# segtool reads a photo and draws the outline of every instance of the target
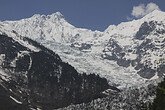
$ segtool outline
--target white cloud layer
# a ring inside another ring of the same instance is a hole
[[[160,10],[159,6],[154,3],[150,2],[152,3],[148,3],[146,6],[143,4],[138,5],[140,6],[134,6],[132,12],[132,14],[131,15],[137,18],[142,17],[151,12],[153,12],[151,11],[158,9],[156,10]]]

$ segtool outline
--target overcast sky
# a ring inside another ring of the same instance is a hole
[[[117,25],[121,22],[129,21],[130,20],[139,18],[144,16],[155,9],[159,9],[160,10],[165,11],[165,0],[0,0],[0,20],[4,21],[5,20],[18,20],[24,18],[30,17],[35,14],[44,14],[46,15],[54,13],[58,11],[62,13],[68,22],[77,27],[85,28],[93,30],[98,30],[102,31],[106,29],[109,25],[113,24]]]

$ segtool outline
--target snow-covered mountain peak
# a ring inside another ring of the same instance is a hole
[[[52,15],[57,16],[63,18],[64,16],[60,13],[62,12],[55,12],[57,13],[53,13]]]
[[[113,34],[117,31],[120,31],[119,34],[130,35],[134,34],[137,30],[138,32],[138,30],[142,23],[146,22],[155,21],[160,22],[164,22],[165,20],[165,12],[159,10],[155,10],[153,11],[142,18],[140,19],[134,20],[127,22],[123,22],[117,25],[110,25],[104,32]]]
[[[68,33],[69,34],[70,31],[75,28],[75,27],[70,24],[66,21],[61,13],[58,12],[50,15],[42,15],[36,14],[33,16],[29,18],[24,19],[16,21],[6,21],[3,23],[7,24],[11,24],[9,25],[16,29],[15,31],[16,31],[22,35],[23,36],[32,36],[30,37],[34,40],[40,41],[47,40],[51,41],[62,42],[64,40],[66,41],[67,39],[63,39],[61,36]],[[69,37],[69,35],[65,36],[65,37]]]
[[[151,20],[160,21],[165,20],[165,12],[164,12],[160,10],[155,10],[153,11],[142,18],[144,20]]]
[[[149,17],[153,16],[153,17],[157,16],[161,16],[164,12],[158,9],[156,9],[154,10],[142,17],[142,18]]]
[[[92,31],[87,29],[77,28],[68,23],[65,19],[62,14],[58,12],[50,15],[35,15],[30,18],[24,19],[17,21],[7,21],[2,24],[10,27],[20,35],[28,37],[40,43],[59,54],[63,61],[68,62],[73,66],[80,72],[93,73],[99,74],[102,76],[107,78],[110,82],[118,85],[122,88],[123,87],[137,85],[137,84],[145,82],[146,78],[158,78],[155,72],[155,66],[154,62],[159,62],[164,52],[163,38],[159,38],[164,35],[165,31],[164,27],[165,23],[164,21],[165,16],[164,12],[158,11],[160,10],[156,10],[151,13],[140,19],[127,22],[123,22],[118,25],[111,25],[103,32],[96,31]],[[143,50],[148,50],[147,53]],[[153,56],[146,56],[151,54]],[[144,64],[145,68],[142,68]],[[143,74],[146,72],[147,70],[147,74]],[[159,54],[158,56],[155,54]],[[140,55],[143,54],[143,56]]]
[[[16,32],[17,32],[23,36],[31,36],[31,39],[41,42],[47,41],[63,43],[70,43],[75,41],[79,42],[83,42],[92,41],[93,38],[100,37],[102,34],[102,32],[96,31],[93,32],[93,31],[87,29],[77,28],[72,25],[66,21],[64,17],[60,12],[57,12],[50,15],[41,15],[37,14],[29,18],[16,21],[5,21],[4,23],[9,25],[14,28]]]
[[[57,13],[53,13],[49,15],[43,15],[45,14],[39,15],[41,14],[35,14],[31,17],[28,19],[40,19],[44,20],[55,19],[65,19],[63,15],[59,12],[55,12]]]

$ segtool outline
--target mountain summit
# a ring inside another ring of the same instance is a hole
[[[8,21],[0,22],[1,45],[0,47],[2,52],[0,54],[2,70],[1,75],[2,82],[7,82],[7,86],[11,87],[10,84],[16,88],[10,88],[8,93],[9,95],[13,91],[17,93],[21,88],[26,88],[23,93],[19,93],[22,97],[27,94],[31,95],[25,98],[25,104],[31,103],[32,108],[43,105],[41,106],[47,109],[46,103],[49,103],[51,107],[58,108],[70,105],[71,103],[79,105],[69,106],[69,110],[73,108],[78,109],[85,106],[88,109],[95,108],[96,103],[100,104],[100,109],[113,109],[115,110],[123,107],[138,110],[142,103],[149,105],[152,101],[155,93],[156,87],[155,85],[161,80],[165,70],[165,12],[158,10],[154,10],[154,11],[140,19],[121,23],[118,25],[110,25],[104,32],[96,31],[92,31],[87,29],[77,28],[68,23],[62,14],[58,12],[51,15],[35,15],[30,18],[28,18],[16,21]],[[7,96],[7,98],[15,100],[18,103],[23,103],[24,98],[20,98],[18,94],[18,98]],[[89,102],[88,105],[79,104],[83,102]],[[120,103],[114,107],[112,103]],[[96,98],[102,98],[102,99],[91,101]],[[14,81],[14,83],[8,83],[8,81]],[[17,80],[24,81],[23,82],[17,82]],[[106,94],[108,98],[103,98]],[[45,90],[41,89],[43,88],[48,88]],[[5,92],[3,88],[1,92]],[[106,82],[105,78],[107,79],[108,83]],[[64,105],[61,104],[65,101]],[[4,66],[7,69],[3,69]],[[55,100],[58,102],[53,102]]]
[[[104,32],[93,31],[86,29],[77,28],[73,26],[67,22],[62,14],[58,12],[51,15],[35,15],[30,18],[24,19],[17,21],[4,21],[3,24],[9,26],[19,34],[30,38],[42,44],[52,50],[58,53],[64,61],[68,62],[76,68],[80,72],[92,73],[96,73],[108,79],[111,79],[110,83],[122,86],[120,88],[134,85],[138,85],[145,82],[146,78],[149,79],[158,79],[157,74],[159,74],[156,69],[158,69],[160,65],[157,65],[153,62],[159,62],[160,59],[164,58],[164,47],[163,40],[165,20],[165,12],[154,10],[154,11],[140,19],[128,22],[124,22],[116,26],[111,24]]]
[[[90,36],[93,32],[89,31],[91,30],[77,28],[68,23],[65,19],[63,15],[59,12],[49,15],[41,15],[37,14],[31,17],[32,18],[23,19],[19,21],[5,21],[6,24],[10,24],[13,28],[18,29],[17,31],[19,34],[20,32],[22,36],[31,36],[31,38],[40,42],[47,40],[48,41],[52,41],[61,43],[72,42],[74,41],[77,36],[82,37],[86,35]],[[90,35],[87,34],[91,33],[90,34]],[[80,33],[82,34],[77,34]],[[84,40],[83,38],[82,40]],[[21,29],[22,28],[24,29]]]

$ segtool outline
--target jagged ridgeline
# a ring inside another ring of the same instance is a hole
[[[14,109],[19,109],[21,110],[23,106],[24,109],[35,108],[41,108],[44,110],[48,110],[56,108],[63,107],[67,106],[71,104],[76,104],[84,102],[88,102],[94,99],[98,98],[103,97],[102,91],[103,91],[109,88],[109,86],[106,79],[101,78],[97,75],[93,74],[88,75],[84,74],[79,74],[72,66],[67,63],[62,62],[59,56],[52,51],[46,48],[32,40],[28,38],[19,38],[19,41],[12,38],[5,35],[0,35],[0,70],[1,78],[0,95],[4,97],[4,99],[0,101],[0,110],[9,109],[7,110]],[[8,104],[8,106],[2,106],[3,103]]]
[[[95,73],[100,75],[104,77],[112,84],[121,89],[142,85],[145,86],[147,80],[151,80],[160,78],[163,74],[164,66],[162,58],[164,58],[165,48],[165,19],[165,13],[159,10],[155,10],[140,19],[127,22],[123,22],[117,25],[110,25],[106,30],[102,32],[98,31],[92,31],[88,29],[78,28],[74,26],[67,22],[63,15],[58,12],[50,15],[41,15],[37,14],[29,18],[25,18],[21,20],[13,21],[5,21],[1,23],[3,28],[7,30],[14,30],[20,35],[29,37],[29,38],[38,42],[55,52],[66,62],[70,64],[79,72],[91,73]]]

